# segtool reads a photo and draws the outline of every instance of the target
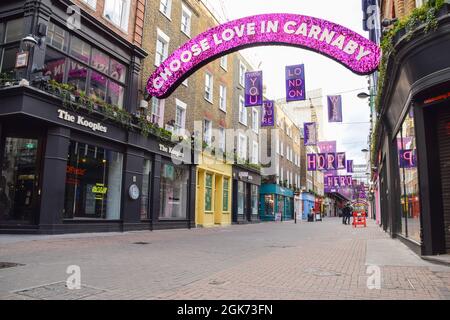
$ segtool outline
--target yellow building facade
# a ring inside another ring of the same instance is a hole
[[[196,225],[199,227],[205,227],[224,226],[231,225],[232,221],[232,164],[222,161],[216,159],[212,156],[206,153],[199,154],[199,163],[197,167],[197,181],[196,204]]]

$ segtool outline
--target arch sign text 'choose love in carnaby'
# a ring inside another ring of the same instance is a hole
[[[363,75],[373,73],[378,67],[380,60],[380,49],[376,44],[362,36],[340,25],[324,20],[307,16],[291,14],[264,14],[231,21],[213,28],[197,36],[183,45],[170,55],[155,71],[148,80],[147,89],[149,95],[161,98],[169,96],[181,82],[201,67],[213,60],[228,53],[252,46],[271,45],[283,45],[294,46],[311,50],[329,57],[339,62],[355,73]]]

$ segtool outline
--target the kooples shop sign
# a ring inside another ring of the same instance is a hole
[[[65,110],[60,109],[56,112],[58,112],[58,118],[68,122],[74,123],[81,126],[88,128],[95,132],[98,132],[96,131],[107,133],[108,129],[105,125],[104,127],[100,122],[95,122],[87,120],[84,116],[76,115],[72,114]]]
[[[168,153],[178,158],[182,158],[184,157],[184,153],[180,151],[175,150],[173,147],[169,147],[162,144],[159,144],[159,147],[160,151]]]

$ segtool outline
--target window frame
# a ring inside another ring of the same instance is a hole
[[[243,96],[241,94],[239,97],[239,123],[247,127],[248,125],[248,114],[247,110],[245,106],[245,100]],[[241,119],[241,114],[245,114],[245,121],[244,123],[242,117]]]
[[[178,99],[175,99],[175,111],[174,128],[174,132],[177,134],[181,134],[181,132],[179,131],[185,130],[186,113],[187,109],[187,104],[182,101]],[[177,112],[178,110],[182,110],[181,122],[183,123],[179,124],[177,122]]]
[[[241,61],[239,61],[239,84],[243,87],[245,87],[245,74],[247,71],[247,66]]]
[[[187,37],[191,38],[192,26],[192,11],[183,3],[182,2],[181,19],[181,32],[187,36]],[[188,18],[189,26],[188,24],[188,29],[187,31],[183,30],[183,18],[185,13],[187,14]]]
[[[156,45],[155,50],[155,59],[154,64],[157,68],[158,67],[168,58],[169,47],[170,43],[170,37],[160,29],[158,27],[157,29]],[[157,51],[158,45],[158,41],[165,43],[165,47],[164,45],[163,50],[161,61],[158,63],[159,52]],[[161,39],[162,41],[159,40]]]
[[[227,111],[227,87],[221,84],[219,87],[219,109],[224,112],[226,113]],[[223,105],[222,107],[222,103],[223,101]]]
[[[168,12],[165,12],[161,10],[163,0],[160,0],[159,11],[164,16],[171,21],[172,4],[172,0],[167,0],[167,6],[164,7],[166,7]]]
[[[213,91],[214,84],[213,75],[210,73],[205,71],[204,93],[204,99],[212,104],[213,104],[213,99],[214,89]],[[209,75],[209,85],[210,93],[207,89],[207,79]],[[210,96],[208,99],[207,94],[211,95]]]
[[[122,30],[124,33],[128,34],[128,30],[130,17],[131,0],[105,0],[104,5],[103,13],[103,17],[115,26]],[[114,21],[106,16],[106,2],[109,1],[114,1],[114,5],[116,1],[120,1],[124,2],[125,6],[124,7],[125,9],[121,12],[120,19],[120,23],[118,24]]]

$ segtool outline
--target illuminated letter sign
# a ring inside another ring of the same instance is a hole
[[[329,170],[336,170],[336,154],[334,153],[328,153],[326,156],[327,160],[327,164],[326,169]]]
[[[297,101],[301,101],[306,99],[305,82],[304,65],[286,66],[286,102]]]
[[[316,165],[317,163],[317,158],[316,154],[308,154],[307,157],[308,171],[316,171],[317,169]]]
[[[267,100],[263,102],[262,118],[261,123],[261,127],[273,127],[275,122],[274,117],[275,116],[274,111],[274,101]]]
[[[326,155],[327,154],[321,153],[317,155],[317,170],[322,171],[326,169]]]
[[[400,150],[399,152],[400,164],[400,168],[412,168],[416,167],[416,158],[414,150]]]
[[[346,153],[341,153],[343,152],[336,154],[337,162],[337,170],[346,169]]]
[[[263,90],[262,73],[260,70],[255,72],[247,72],[245,75],[245,106],[247,107],[262,106],[262,92]]]
[[[175,50],[154,72],[149,78],[147,84],[147,91],[149,95],[159,98],[166,98],[190,75],[211,61],[229,53],[248,47],[267,45],[287,45],[311,50],[335,60],[357,74],[365,75],[373,73],[379,65],[381,50],[375,43],[356,33],[340,25],[324,20],[307,16],[292,14],[264,14],[239,19],[217,26],[195,37]]]

